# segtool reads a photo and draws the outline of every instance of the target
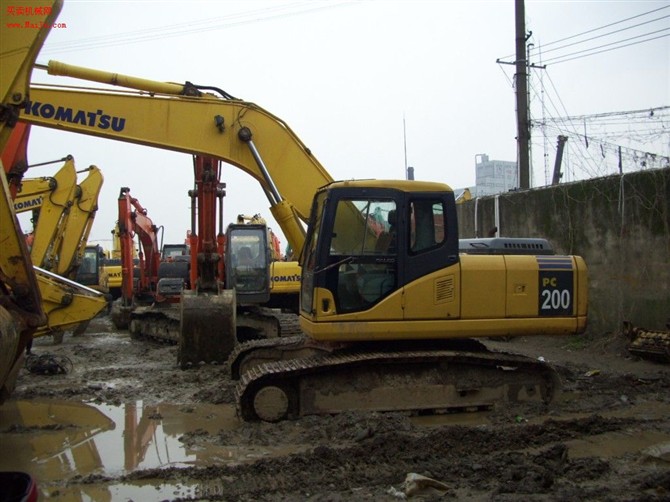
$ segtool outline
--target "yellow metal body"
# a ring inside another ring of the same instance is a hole
[[[274,261],[271,265],[271,294],[280,294],[299,295],[300,290],[301,268],[298,262],[294,261]]]
[[[119,233],[118,223],[112,231],[112,238],[113,246],[111,250],[105,250],[105,260],[103,264],[103,269],[108,281],[108,285],[109,291],[115,299],[121,296],[122,284],[122,267],[120,263],[121,257],[121,247]],[[137,258],[137,252],[135,248],[133,248],[133,257]],[[118,261],[118,264],[111,264],[110,260]]]
[[[581,333],[586,329],[588,288],[587,266],[581,256],[539,255],[461,254],[452,264],[421,276],[395,289],[371,307],[350,313],[338,313],[333,292],[326,288],[316,286],[310,309],[302,306],[300,322],[304,331],[320,341],[341,341],[458,338],[521,335],[552,335]],[[355,263],[358,255],[345,251],[363,246],[362,237],[369,229],[369,223],[353,205],[342,208],[334,222],[332,232],[336,237],[334,255],[346,257],[340,263]],[[449,186],[441,183],[373,180],[358,180],[333,183],[328,189],[329,195],[336,190],[371,190],[392,187],[407,194],[436,194],[453,192]],[[552,296],[547,286],[560,282],[559,277],[571,285],[565,292],[569,299]],[[563,301],[573,310],[562,315],[542,314],[542,310],[552,311],[552,304]],[[374,235],[370,231],[364,246],[373,249]],[[325,274],[330,266],[313,273]]]
[[[31,210],[39,209],[39,217],[35,225],[31,247],[31,257],[33,264],[48,269],[52,269],[52,264],[57,261],[57,250],[53,245],[61,240],[66,227],[70,211],[76,195],[77,175],[73,159],[68,159],[63,166],[51,177],[32,178],[22,180],[20,190],[14,200],[14,207],[17,214]]]
[[[10,395],[14,387],[18,372],[22,365],[23,352],[37,326],[43,323],[45,319],[36,278],[22,231],[15,214],[4,169],[0,167],[0,266],[0,404]],[[32,68],[51,26],[62,8],[62,0],[53,2],[43,1],[24,1],[21,6],[41,7],[41,14],[33,16],[32,21],[46,24],[46,29],[32,29],[12,28],[13,19],[7,6],[3,5],[0,11],[0,113],[0,151],[5,148],[16,120],[28,94]]]
[[[122,287],[122,265],[114,265],[104,264],[103,267],[104,274],[107,278],[107,284],[108,290],[113,297],[117,297],[120,296]]]
[[[468,201],[472,199],[472,195],[470,190],[466,187],[456,198],[456,202],[457,204],[461,204]]]
[[[60,237],[60,241],[56,247],[60,248],[58,264],[54,271],[58,274],[67,277],[72,277],[80,263],[98,208],[98,199],[104,180],[101,170],[96,166],[90,166],[87,170],[88,174],[84,180],[77,186],[75,198],[71,207],[64,232]]]
[[[359,313],[339,314],[332,308],[334,302],[330,290],[318,289],[314,299],[315,314],[310,317],[300,316],[301,327],[314,338],[323,341],[343,341],[447,338],[459,338],[520,335],[564,335],[584,332],[587,320],[587,268],[582,258],[574,256],[574,281],[578,302],[571,317],[540,317],[536,316],[538,292],[537,279],[538,267],[534,256],[489,256],[461,255],[459,264],[424,277],[398,290],[370,309]],[[323,309],[324,304],[332,307],[327,310]]]
[[[19,119],[27,123],[170,150],[218,158],[244,171],[256,179],[267,192],[273,190],[247,143],[237,138],[241,128],[248,128],[281,198],[269,208],[293,249],[301,249],[304,239],[304,224],[309,216],[312,196],[318,188],[334,180],[285,122],[253,103],[219,98],[208,94],[194,97],[181,95],[184,87],[176,84],[169,84],[66,65],[51,61],[48,68],[51,74],[66,75],[80,79],[136,88],[143,92],[86,89],[79,87],[58,87],[35,84],[31,85],[31,102],[26,105]]]

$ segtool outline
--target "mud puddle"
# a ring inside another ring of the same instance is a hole
[[[140,401],[123,405],[89,404],[49,400],[8,401],[0,409],[0,437],[3,449],[14,453],[0,457],[0,470],[28,472],[35,477],[43,497],[58,496],[59,500],[117,500],[121,499],[146,500],[193,496],[194,486],[166,484],[158,480],[127,483],[85,485],[72,491],[63,486],[64,482],[76,478],[118,478],[138,470],[159,469],[213,465],[238,464],[272,456],[283,456],[302,449],[300,445],[275,447],[253,445],[239,446],[205,443],[193,448],[183,437],[195,435],[212,436],[237,429],[241,426],[233,406],[208,404],[186,405],[145,405]]]

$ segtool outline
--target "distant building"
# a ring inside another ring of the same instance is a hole
[[[476,188],[471,195],[479,197],[482,196],[500,194],[519,187],[518,178],[518,172],[517,163],[512,161],[489,160],[488,154],[479,154],[475,156],[476,180]]]

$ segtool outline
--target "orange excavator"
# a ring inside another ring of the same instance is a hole
[[[161,263],[161,252],[158,240],[158,228],[148,216],[148,212],[137,199],[131,196],[129,187],[122,187],[118,199],[118,209],[119,217],[117,223],[119,241],[121,253],[122,284],[121,289],[121,297],[115,302],[111,313],[114,324],[119,328],[130,328],[132,333],[137,333],[137,328],[132,326],[131,314],[136,311],[144,311],[152,308],[154,304],[164,305],[169,309],[169,303],[175,302],[174,298],[162,297],[158,294],[159,270]],[[136,236],[140,242],[137,266],[134,257],[134,240]]]
[[[158,230],[137,199],[132,197],[128,188],[122,188],[119,198],[119,235],[122,253],[122,298],[113,305],[112,318],[118,328],[128,328],[134,336],[146,336],[176,343],[180,341],[181,302],[201,304],[203,297],[216,304],[215,297],[233,290],[236,298],[235,327],[238,340],[274,337],[284,334],[293,334],[299,330],[295,316],[264,307],[270,304],[273,266],[279,246],[278,241],[269,240],[275,235],[269,231],[265,221],[257,219],[242,220],[227,226],[225,234],[223,228],[223,199],[225,195],[225,184],[220,181],[221,161],[210,157],[195,155],[193,159],[195,187],[187,193],[191,199],[191,227],[187,233],[187,246],[163,245],[159,254]],[[140,241],[139,277],[133,276],[132,245],[136,235]],[[164,256],[168,246],[172,246],[179,252],[175,255]],[[243,263],[240,253],[245,251],[249,253],[248,261]],[[297,289],[292,296],[297,307]],[[219,307],[211,306],[207,312],[217,311]],[[196,315],[189,326],[198,323]],[[211,321],[203,323],[204,329]]]

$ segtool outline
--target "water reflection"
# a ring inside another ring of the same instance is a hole
[[[0,470],[19,470],[31,473],[38,481],[41,489],[76,476],[98,475],[117,476],[138,469],[157,468],[237,458],[240,452],[213,444],[211,449],[192,451],[179,439],[185,434],[196,431],[200,434],[214,434],[222,430],[231,430],[240,426],[232,406],[214,405],[200,405],[192,407],[170,405],[146,406],[140,401],[120,406],[76,403],[44,400],[26,401],[10,401],[0,407],[0,438],[3,450],[13,454],[0,456]],[[93,500],[107,499],[98,495]]]

